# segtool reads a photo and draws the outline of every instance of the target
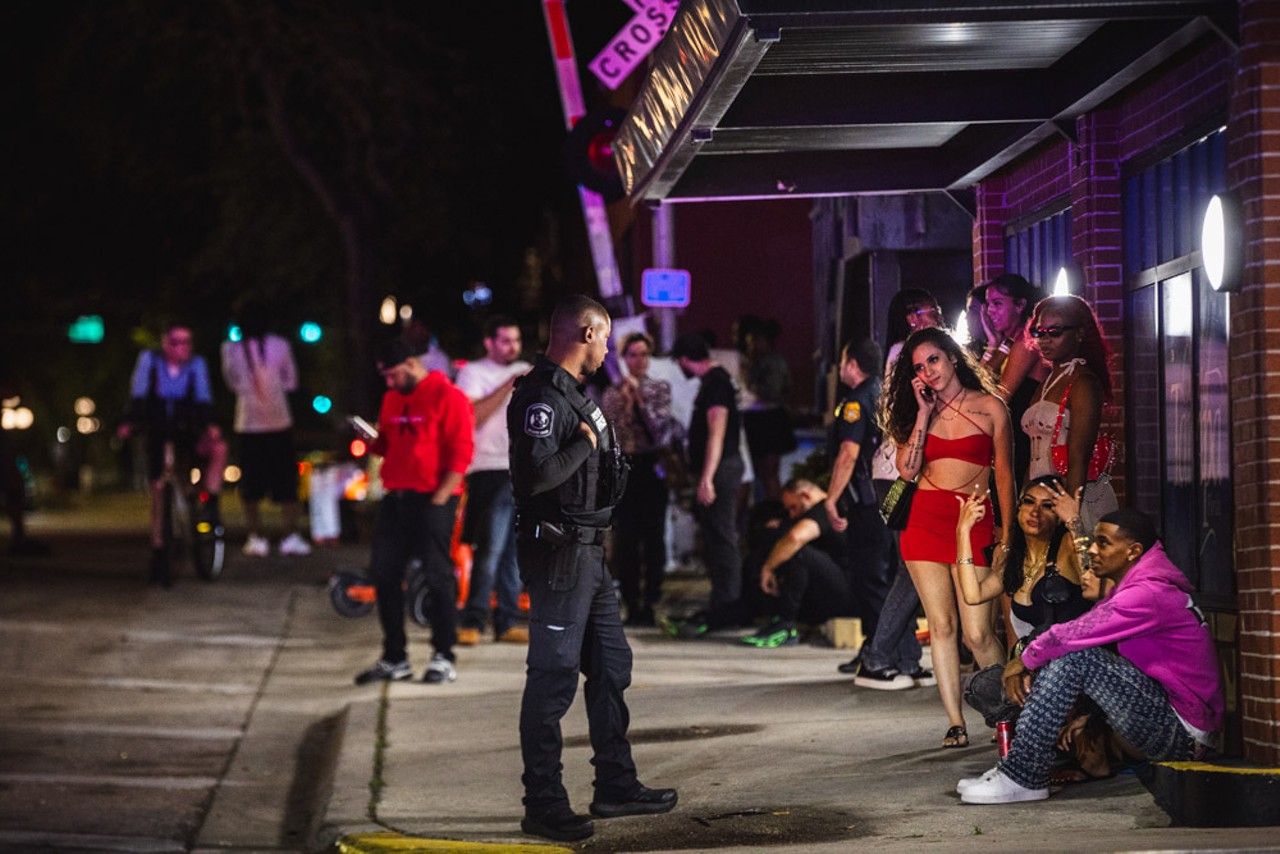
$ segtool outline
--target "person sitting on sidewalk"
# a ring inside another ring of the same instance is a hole
[[[763,648],[772,648],[798,642],[798,622],[809,624],[822,623],[834,617],[855,615],[845,536],[833,528],[825,508],[826,492],[808,480],[792,479],[783,486],[782,501],[793,524],[773,545],[760,570],[760,587],[763,592],[778,599],[776,615],[771,623],[755,634],[742,637],[744,643]]]
[[[1115,582],[1115,588],[1082,617],[1052,626],[1030,643],[1020,655],[1026,670],[1036,672],[1010,750],[1004,759],[980,777],[961,780],[956,788],[964,803],[991,804],[1047,799],[1049,776],[1060,731],[1078,697],[1083,694],[1100,708],[1112,729],[1140,754],[1152,761],[1191,760],[1216,746],[1224,715],[1223,691],[1213,642],[1203,616],[1193,602],[1189,580],[1168,558],[1148,515],[1127,507],[1104,515],[1095,527],[1094,542],[1089,549],[1093,574]]]

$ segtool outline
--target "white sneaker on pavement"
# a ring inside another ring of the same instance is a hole
[[[995,765],[978,777],[965,778],[960,780],[956,785],[955,790],[958,794],[962,794],[971,787],[977,784],[985,782],[999,772],[999,766]]]
[[[255,534],[250,534],[243,547],[243,555],[251,557],[267,557],[270,553],[270,543],[266,538]]]
[[[1049,788],[1029,788],[1021,786],[997,770],[995,773],[967,787],[961,794],[961,802],[973,804],[998,804],[1042,800],[1049,797]]]
[[[456,669],[454,663],[439,652],[435,652],[423,676],[423,682],[430,684],[441,684],[456,681]]]
[[[295,532],[280,542],[279,547],[279,554],[287,556],[306,556],[311,554],[311,545],[301,536]]]

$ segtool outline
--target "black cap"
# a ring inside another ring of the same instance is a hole
[[[684,357],[696,362],[703,361],[711,357],[709,348],[705,338],[701,334],[692,332],[683,334],[677,338],[670,352],[670,358],[677,359]]]
[[[400,338],[393,338],[384,342],[379,348],[376,360],[380,370],[385,370],[396,366],[416,355],[408,343]]]

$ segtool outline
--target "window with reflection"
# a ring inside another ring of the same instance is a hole
[[[1127,172],[1124,189],[1125,266],[1129,284],[1126,341],[1126,392],[1128,501],[1159,519],[1162,537],[1171,559],[1188,575],[1205,607],[1235,609],[1232,541],[1233,503],[1228,387],[1228,294],[1213,291],[1203,273],[1197,245],[1200,221],[1210,196],[1225,189],[1225,134],[1219,129],[1164,159]]]

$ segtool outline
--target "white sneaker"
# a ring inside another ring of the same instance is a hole
[[[270,553],[270,543],[266,538],[258,535],[250,534],[242,549],[244,556],[255,557],[267,557]]]
[[[295,531],[279,543],[279,554],[287,556],[306,556],[312,553],[311,545]]]
[[[999,772],[999,766],[995,765],[978,777],[966,778],[960,780],[956,785],[955,790],[958,794],[962,794],[973,786],[987,781]]]
[[[978,804],[998,804],[1042,800],[1049,797],[1049,788],[1027,788],[1018,784],[997,770],[994,774],[967,787],[961,794],[961,801],[965,803]]]
[[[456,669],[453,663],[441,653],[437,652],[433,656],[423,677],[423,682],[430,684],[439,684],[456,681]]]

